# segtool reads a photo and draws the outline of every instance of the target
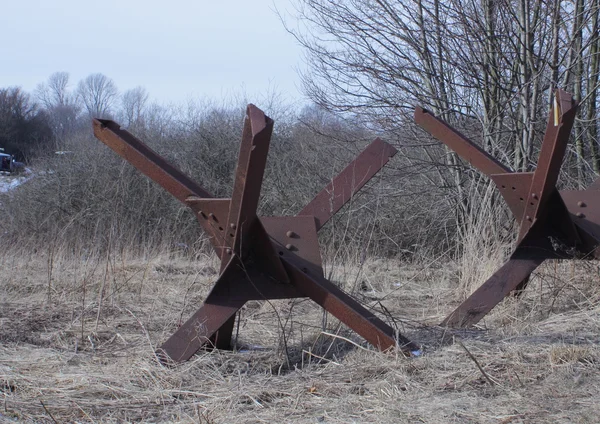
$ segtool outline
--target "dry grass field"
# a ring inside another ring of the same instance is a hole
[[[422,264],[399,263],[392,260],[368,260],[361,264],[327,264],[328,276],[424,347],[422,356],[414,358],[378,353],[308,301],[251,302],[243,309],[237,336],[237,352],[203,351],[190,362],[170,367],[159,364],[153,350],[198,307],[215,277],[218,263],[208,258],[189,258],[165,253],[141,257],[58,254],[30,249],[2,253],[0,284],[0,422],[123,422],[244,423],[267,422],[343,423],[354,422],[405,423],[466,423],[597,422],[600,415],[600,297],[598,267],[594,262],[548,262],[537,272],[521,300],[509,299],[493,311],[477,329],[449,332],[435,326],[462,296],[456,288],[462,278],[461,264],[448,259]]]

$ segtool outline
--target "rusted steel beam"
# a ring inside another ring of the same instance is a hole
[[[534,173],[530,188],[529,195],[525,204],[524,216],[521,222],[518,240],[522,239],[527,233],[532,225],[536,221],[551,195],[555,191],[561,166],[568,142],[570,133],[574,122],[577,109],[577,104],[573,100],[571,95],[561,90],[557,90],[555,106],[550,111],[545,134],[538,160],[538,165]],[[556,121],[557,115],[559,119]]]
[[[145,175],[157,183],[177,199],[191,208],[201,200],[214,200],[212,195],[173,165],[160,156],[149,147],[126,130],[121,129],[119,125],[113,121],[109,120],[93,119],[93,134],[101,141]],[[199,219],[200,223],[209,236],[211,242],[217,253],[220,254],[223,241],[222,237],[217,237],[219,232],[214,229],[219,227],[213,219],[206,221]],[[207,211],[206,216],[211,212]]]
[[[121,129],[118,124],[111,120],[93,119],[93,134],[101,141],[130,163],[141,172],[159,184],[181,202],[186,203],[187,198],[193,196],[201,198],[208,198],[212,197],[207,191],[127,131]]]
[[[440,119],[433,115],[427,110],[417,107],[414,114],[415,122],[433,136],[448,146],[463,159],[488,176],[495,174],[501,174],[511,172],[511,170],[493,157],[472,141]]]
[[[293,283],[299,290],[357,333],[363,337],[371,344],[380,350],[384,351],[397,346],[408,355],[418,352],[420,348],[408,339],[400,334],[328,280],[317,275],[310,275],[292,264],[293,260],[285,259],[283,261]]]
[[[531,257],[531,253],[525,249],[517,249],[506,263],[497,271],[483,284],[474,292],[440,324],[441,326],[458,327],[464,327],[476,324],[500,302],[510,293],[518,288],[545,259],[538,256]]]
[[[235,173],[233,192],[227,224],[230,229],[230,234],[235,234],[232,247],[235,254],[243,256],[244,252],[239,251],[242,239],[246,239],[247,233],[258,219],[256,215],[262,183],[273,126],[273,121],[253,105],[248,105],[247,116],[244,126],[237,167]],[[250,245],[246,244],[245,249]]]
[[[376,173],[380,171],[397,152],[394,147],[377,138],[352,162],[339,174],[320,192],[297,214],[300,216],[314,216],[316,220],[318,230],[353,197]]]
[[[226,325],[235,315],[240,308],[248,301],[244,299],[229,299],[225,298],[213,299],[209,296],[198,310],[164,343],[160,347],[161,357],[165,360],[169,359],[176,362],[181,362],[189,360],[203,345],[213,343],[216,347],[219,345],[228,347],[230,343],[231,334],[219,332],[221,328],[228,329]]]
[[[305,297],[294,286],[287,284],[280,284],[264,276],[261,270],[253,266],[245,264],[235,257],[228,264],[217,280],[211,292],[205,300],[201,308],[195,313],[164,343],[160,347],[161,351],[174,361],[179,362],[188,360],[204,345],[208,343],[217,347],[221,346],[225,348],[229,347],[231,340],[231,332],[228,323],[234,319],[237,312],[248,300],[283,299]]]

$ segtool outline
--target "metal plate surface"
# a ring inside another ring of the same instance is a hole
[[[577,109],[577,103],[573,101],[571,95],[561,90],[557,90],[558,103],[562,105],[559,115],[559,123],[555,125],[555,112],[553,108],[550,112],[544,138],[538,160],[538,164],[533,176],[530,190],[523,214],[518,239],[521,240],[527,233],[554,191],[556,190],[556,185],[572,127],[574,122]]]
[[[278,254],[283,258],[289,259],[295,263],[299,268],[318,276],[323,277],[323,273],[321,257],[316,228],[315,218],[312,216],[298,216],[294,217],[260,217],[269,235],[276,244]]]
[[[525,208],[525,203],[527,202],[533,176],[533,173],[529,172],[525,173],[517,173],[495,174],[489,176],[494,182],[509,207],[515,218],[519,222],[522,220]]]

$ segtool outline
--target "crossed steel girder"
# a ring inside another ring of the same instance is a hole
[[[161,347],[164,353],[175,362],[186,361],[207,343],[219,348],[229,348],[237,311],[249,300],[259,300],[309,297],[377,348],[383,350],[397,346],[407,354],[420,349],[324,277],[316,232],[397,153],[395,148],[379,139],[375,140],[325,188],[295,216],[275,217],[256,217],[257,209],[273,124],[273,120],[266,116],[259,108],[250,104],[247,109],[232,196],[227,199],[215,199],[203,188],[113,121],[97,119],[93,121],[94,133],[96,137],[194,211],[200,225],[207,234],[214,250],[221,260],[220,274],[204,303]]]
[[[454,151],[465,160],[493,180],[520,226],[516,247],[508,261],[441,323],[445,326],[464,327],[477,323],[505,297],[513,291],[524,288],[532,272],[546,259],[577,259],[600,258],[600,198],[597,191],[600,187],[600,180],[596,180],[587,190],[557,190],[556,185],[578,106],[570,94],[562,90],[556,90],[538,160],[538,164],[534,172],[513,172],[463,135],[422,108],[415,108],[415,122]]]

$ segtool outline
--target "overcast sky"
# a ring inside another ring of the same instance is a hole
[[[0,10],[0,34],[2,58],[0,62],[0,88],[17,85],[30,92],[55,71],[70,72],[72,84],[92,73],[100,72],[113,79],[121,91],[140,85],[146,88],[153,99],[163,102],[181,102],[188,99],[207,96],[216,99],[245,92],[249,101],[270,89],[294,100],[301,100],[297,68],[302,67],[301,50],[291,35],[287,33],[274,11],[273,0],[119,0],[88,1],[84,0],[2,0]],[[277,8],[292,11],[289,0],[276,0]]]

